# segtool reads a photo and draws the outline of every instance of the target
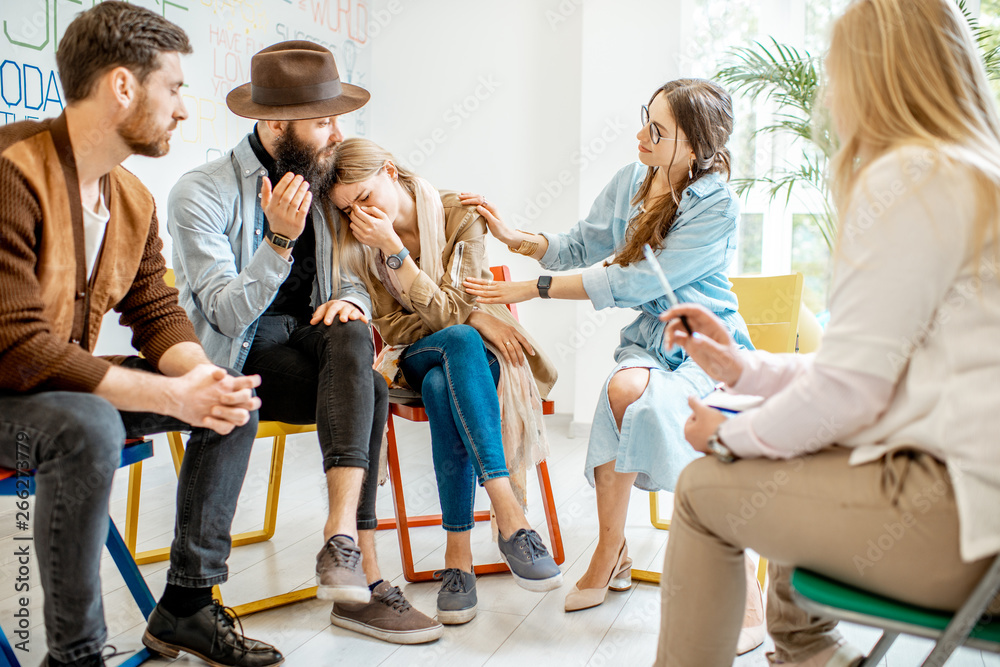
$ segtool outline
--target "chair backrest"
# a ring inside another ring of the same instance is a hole
[[[510,270],[507,265],[497,265],[490,268],[494,280],[498,282],[507,282],[512,280]],[[507,306],[514,318],[519,321],[519,317],[517,311],[516,304],[507,304]]]
[[[786,353],[795,352],[796,341],[803,284],[803,277],[801,272],[787,275],[731,277],[732,289],[739,301],[739,311],[747,325],[754,348],[775,353]]]

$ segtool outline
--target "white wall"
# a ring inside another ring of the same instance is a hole
[[[507,219],[527,231],[566,231],[589,210],[591,203],[617,169],[634,160],[639,107],[657,86],[686,72],[683,25],[690,8],[678,0],[512,0],[503,3],[450,0],[348,0],[343,2],[266,0],[260,6],[266,17],[251,28],[259,42],[269,43],[287,36],[316,37],[337,47],[348,43],[346,31],[323,15],[302,35],[279,35],[277,26],[310,20],[313,14],[298,17],[301,7],[350,6],[356,27],[367,12],[367,41],[335,50],[341,70],[373,93],[364,118],[349,118],[347,129],[372,137],[440,188],[479,191],[498,204]],[[557,365],[561,376],[552,394],[559,412],[571,413],[581,432],[589,423],[603,383],[611,367],[620,328],[634,317],[633,311],[594,311],[588,302],[532,301],[520,307],[522,319]],[[224,26],[240,18],[218,0],[175,0],[168,18],[186,23],[199,51],[184,64],[192,83],[191,120],[185,123],[171,157],[162,161],[136,160],[132,166],[148,181],[161,203],[177,176],[213,149],[226,149],[246,128],[221,103],[224,97],[206,77],[220,49],[209,42],[208,25]],[[516,279],[534,279],[542,271],[536,262],[513,254],[495,240],[489,246],[491,262],[510,264]],[[49,10],[42,0],[31,0],[15,15],[5,2],[3,13],[13,26]],[[99,344],[99,352],[122,351],[129,332],[107,325]],[[245,73],[251,54],[240,54]]]
[[[166,232],[166,197],[179,176],[189,169],[221,155],[244,136],[253,123],[229,112],[224,99],[231,89],[249,80],[250,56],[266,46],[288,39],[313,39],[334,51],[342,80],[367,86],[371,58],[366,48],[382,25],[364,0],[264,0],[242,3],[218,0],[133,0],[183,27],[190,39],[195,53],[182,59],[186,83],[182,94],[190,118],[181,124],[173,137],[169,155],[155,159],[132,156],[124,165],[137,174],[156,198],[168,265],[170,261],[171,242]],[[55,48],[75,15],[95,4],[54,0],[1,0],[0,15],[0,123],[58,116],[66,100],[56,74]],[[122,354],[130,349],[131,332],[119,326],[116,312],[105,316],[96,354]],[[366,134],[369,112],[365,109],[346,118],[343,127],[347,133]]]
[[[506,219],[531,231],[560,231],[577,220],[579,184],[574,164],[580,137],[581,44],[582,12],[572,12],[553,26],[546,14],[558,11],[558,0],[520,0],[498,4],[448,0],[421,3],[396,0],[401,9],[372,41],[372,138],[439,188],[482,192],[499,206]],[[555,346],[566,340],[575,318],[576,303],[536,300],[520,306],[521,319],[559,366],[560,378],[551,396],[560,412],[572,412],[576,369],[572,358],[560,359]],[[491,264],[508,263],[517,279],[534,279],[541,271],[537,263],[509,252],[504,245],[492,240],[488,248]],[[373,14],[390,11],[392,0],[374,1]]]

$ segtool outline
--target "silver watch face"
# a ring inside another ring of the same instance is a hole
[[[403,262],[398,256],[394,255],[390,255],[386,260],[386,264],[389,268],[394,270],[398,269],[402,266]]]

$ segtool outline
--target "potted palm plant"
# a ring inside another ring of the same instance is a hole
[[[792,159],[761,174],[732,180],[738,195],[746,196],[754,189],[763,189],[771,201],[783,195],[787,205],[794,193],[817,203],[812,218],[828,248],[832,250],[836,242],[836,218],[828,187],[827,174],[830,159],[837,149],[836,138],[818,101],[821,88],[821,57],[771,39],[765,42],[755,42],[753,46],[732,49],[728,63],[714,77],[728,87],[732,94],[745,96],[751,103],[770,101],[774,107],[772,122],[755,130],[755,136],[772,135],[790,140]],[[982,25],[969,11],[964,0],[957,0],[980,48],[988,76],[993,81],[1000,81],[1000,40],[996,31]],[[804,351],[818,343],[820,327],[815,315],[804,306],[800,317],[800,350]],[[998,0],[983,0],[982,10],[997,10]]]
[[[769,99],[776,107],[772,122],[756,130],[754,135],[782,135],[790,138],[799,151],[790,162],[774,167],[766,173],[748,178],[732,179],[738,194],[744,195],[757,186],[764,188],[772,200],[784,194],[787,203],[796,190],[812,191],[820,195],[822,210],[814,212],[816,223],[827,245],[832,249],[836,238],[836,223],[826,179],[829,161],[837,147],[836,139],[824,117],[818,113],[817,100],[821,85],[821,59],[807,51],[802,51],[771,38],[768,43],[755,42],[753,46],[736,48],[730,52],[730,63],[716,74],[716,79],[728,87],[731,93],[746,96],[752,103]],[[987,73],[992,81],[1000,80],[1000,41],[995,30],[984,27],[969,11],[964,0],[958,0],[958,4],[969,23],[975,38],[980,47]],[[994,4],[986,0],[982,5]]]

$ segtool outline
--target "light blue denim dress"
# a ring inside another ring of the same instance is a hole
[[[657,317],[670,306],[663,289],[645,259],[625,267],[602,263],[624,245],[628,222],[638,211],[630,204],[648,169],[639,162],[621,169],[596,199],[588,216],[566,234],[544,234],[550,244],[540,263],[548,270],[566,270],[591,267],[582,272],[584,287],[595,308],[633,308],[640,315],[621,332],[621,342],[615,353],[616,367],[611,375],[625,368],[640,367],[650,369],[649,383],[641,398],[626,409],[620,434],[608,401],[606,381],[593,419],[585,471],[588,481],[594,486],[593,469],[614,460],[616,472],[638,472],[635,486],[644,490],[673,490],[681,470],[699,455],[684,439],[683,426],[690,413],[686,398],[707,394],[715,384],[679,347],[664,349],[663,334],[666,324]],[[723,176],[711,173],[684,190],[676,219],[656,257],[680,301],[701,304],[718,315],[727,325],[736,343],[752,349],[747,330],[725,272],[734,257],[739,202]]]

